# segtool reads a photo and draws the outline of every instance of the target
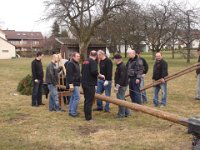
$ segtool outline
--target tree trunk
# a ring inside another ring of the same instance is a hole
[[[173,38],[172,52],[172,59],[176,58],[175,57],[175,45],[174,47],[175,43]]]
[[[126,38],[124,42],[125,46],[125,58],[127,58],[127,42]]]
[[[187,49],[187,63],[190,63],[190,49],[191,48]]]
[[[79,44],[79,50],[81,57],[81,59],[82,61],[86,59],[88,55],[88,48],[90,41],[81,41],[80,39]]]

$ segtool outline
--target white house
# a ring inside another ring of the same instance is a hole
[[[0,30],[0,59],[11,59],[11,58],[16,56],[16,53],[15,46],[8,42],[4,33]]]

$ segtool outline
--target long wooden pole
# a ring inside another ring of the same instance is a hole
[[[176,123],[184,126],[188,126],[187,119],[188,118],[184,118],[178,117],[173,114],[162,111],[145,106],[129,102],[125,101],[115,98],[113,98],[98,94],[95,94],[95,98],[98,99],[118,105],[126,107],[130,109],[139,111],[156,117]]]

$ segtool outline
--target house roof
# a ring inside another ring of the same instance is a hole
[[[9,42],[5,39],[1,37],[0,36],[0,40],[2,40],[15,47],[15,45],[13,45],[13,44]]]
[[[72,47],[76,47],[80,44],[79,43],[78,39],[72,39],[64,37],[60,37],[56,38],[56,41],[63,45],[66,45],[70,47],[71,46]],[[106,44],[105,43],[98,40],[92,39],[89,45],[89,47],[106,47]]]
[[[42,40],[43,38],[42,33],[40,32],[29,32],[23,31],[7,30],[3,30],[3,31],[5,34],[7,39],[10,40],[17,39],[21,40],[19,39],[30,40]]]

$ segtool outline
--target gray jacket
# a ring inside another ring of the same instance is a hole
[[[49,84],[53,84],[55,87],[58,82],[58,68],[55,63],[51,62],[47,67],[46,72],[46,83]]]
[[[126,65],[128,74],[129,79],[130,78],[134,78],[141,79],[144,69],[143,62],[141,59],[136,56],[135,58],[129,59]]]

